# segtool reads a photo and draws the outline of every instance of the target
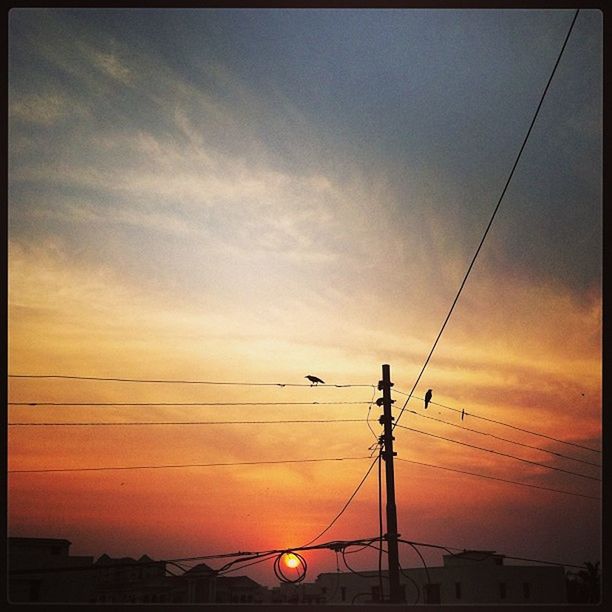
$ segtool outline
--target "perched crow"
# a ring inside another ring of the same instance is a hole
[[[306,378],[312,383],[311,385],[320,383],[325,384],[324,381],[317,377],[312,375],[308,375],[304,377]]]
[[[465,412],[463,408],[461,414],[461,419],[463,422],[464,418]]]
[[[432,395],[432,390],[430,389],[426,392],[424,400],[425,404],[425,409],[429,408],[428,407],[429,402],[431,401]]]

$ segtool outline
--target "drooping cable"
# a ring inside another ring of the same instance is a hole
[[[344,512],[348,507],[366,480],[371,471],[376,463],[378,459],[377,457],[370,465],[368,469],[356,488],[346,502],[340,511],[332,520],[318,535],[302,546],[303,547],[309,546],[319,539],[319,538],[331,528]]]
[[[464,426],[423,414],[413,410],[407,410],[406,412],[417,416],[423,418],[437,422],[463,430],[492,438],[497,440],[538,451],[544,452],[555,456],[588,465],[601,468],[601,464],[594,463],[547,449],[509,439],[476,429]]]
[[[470,411],[466,416],[503,426],[519,431],[554,441],[560,443],[596,453],[601,453],[601,450],[596,449],[550,436],[542,433],[529,430],[501,421],[481,416]],[[431,400],[429,405],[435,405],[460,414],[463,411]],[[407,396],[410,394],[392,388],[392,392],[402,395]],[[423,398],[412,395],[413,398],[423,401]]]
[[[601,479],[596,477],[591,476],[542,463],[529,460],[496,450],[478,446],[434,434],[413,428],[407,427],[402,425],[398,425],[399,428],[422,434],[427,436],[468,447],[487,452],[500,456],[502,456],[540,467],[542,467],[590,480],[601,482]]]
[[[488,479],[505,483],[511,484],[563,494],[572,496],[601,501],[600,497],[588,495],[557,489],[516,481],[501,478],[463,470],[411,460],[399,457],[394,458],[399,461],[421,466],[434,468],[457,473]]]
[[[398,539],[398,542],[402,542],[410,545],[417,553],[420,558],[426,573],[428,587],[431,583],[428,567],[423,556],[415,544],[407,540]],[[429,602],[424,602],[427,603]]]

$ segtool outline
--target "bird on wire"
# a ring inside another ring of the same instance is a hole
[[[463,409],[462,408],[461,417],[462,422],[464,419],[465,414],[465,410]]]
[[[311,386],[321,383],[324,384],[326,383],[321,379],[315,376],[311,375],[308,375],[304,377],[306,378],[311,382]]]
[[[424,405],[425,409],[427,409],[432,397],[432,389],[428,389],[425,395],[424,401],[425,407]]]

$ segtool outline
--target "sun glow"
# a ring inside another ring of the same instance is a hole
[[[286,566],[292,569],[296,568],[300,564],[299,560],[295,554],[291,553],[286,553],[283,558],[283,560]]]

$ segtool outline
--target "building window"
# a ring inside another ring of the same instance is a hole
[[[500,582],[499,585],[499,595],[500,599],[505,599],[507,594],[506,583],[504,582]]]
[[[523,585],[523,593],[524,599],[529,599],[531,594],[531,587],[530,583],[524,582]]]
[[[461,587],[461,583],[460,582],[456,582],[455,585],[455,598],[457,599],[461,599],[462,595]]]
[[[346,587],[342,586],[341,589],[341,601],[346,601]]]

